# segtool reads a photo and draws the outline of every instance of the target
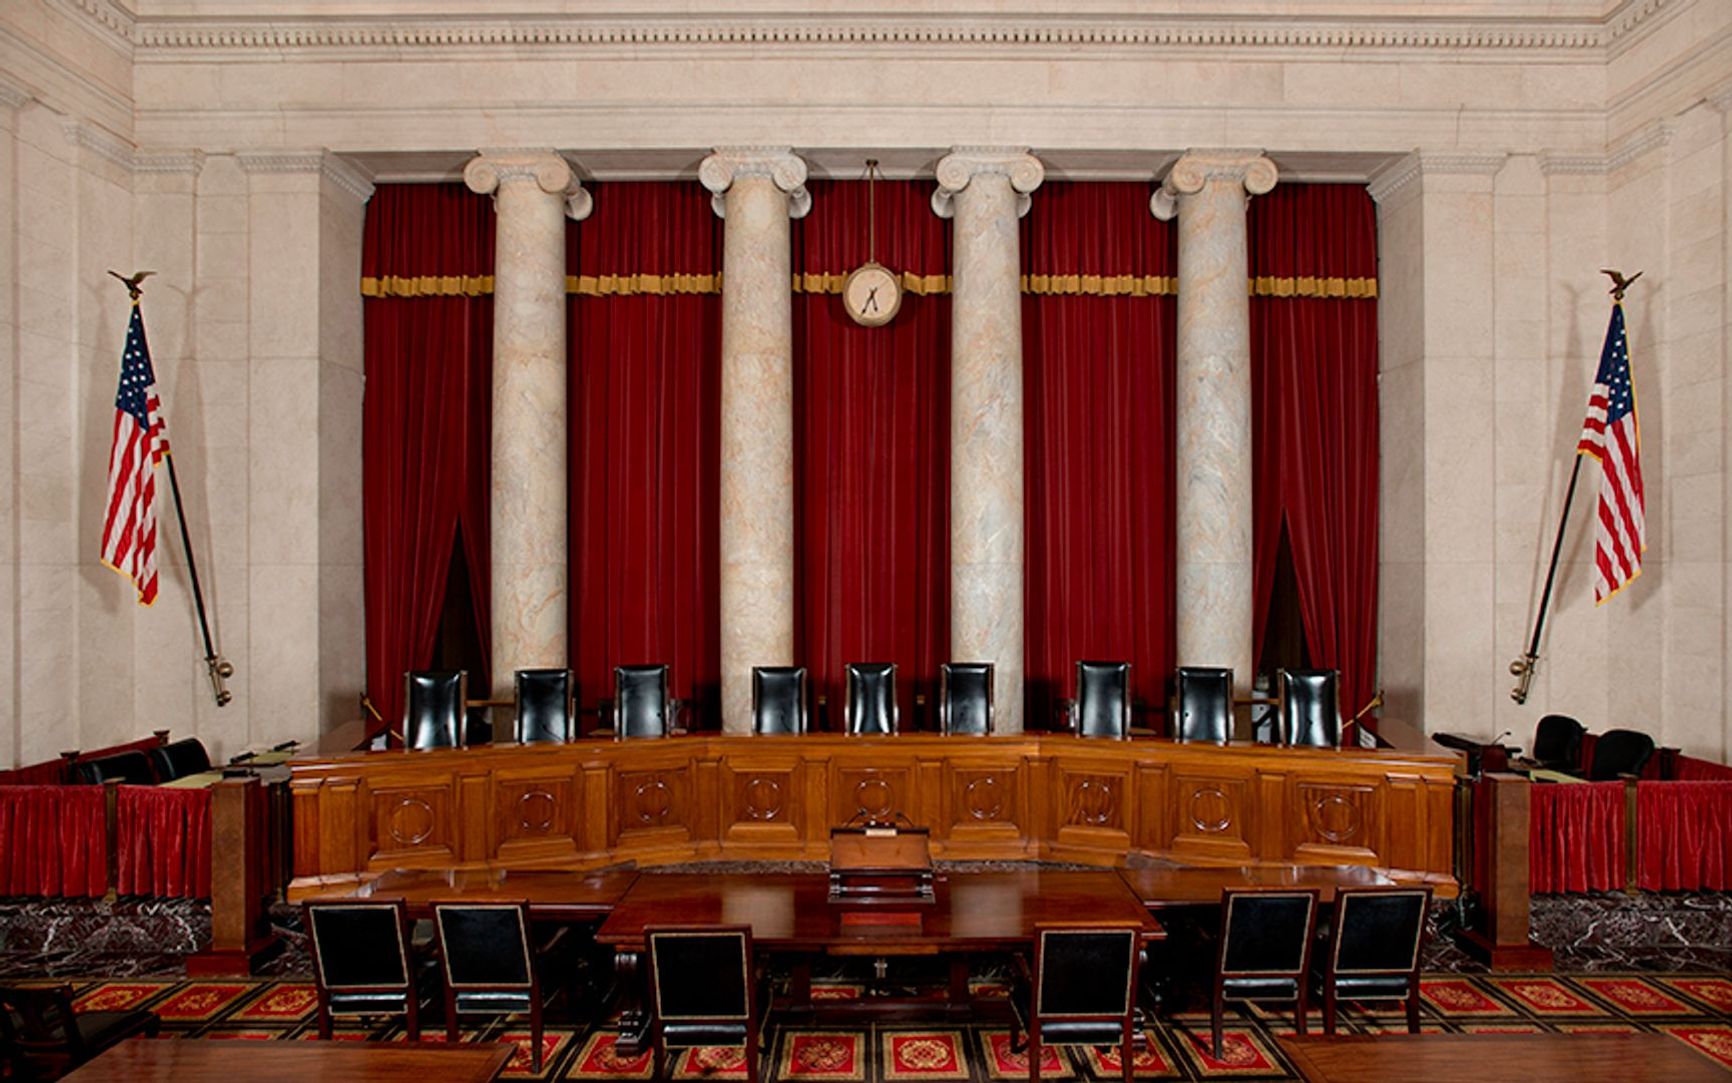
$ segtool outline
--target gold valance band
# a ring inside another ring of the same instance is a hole
[[[1021,293],[1035,295],[1120,296],[1141,297],[1175,296],[1178,291],[1178,277],[1153,275],[1031,274],[1020,276]],[[643,273],[627,275],[566,276],[566,293],[581,296],[676,295],[718,294],[721,290],[722,274]],[[483,296],[493,293],[492,275],[469,276],[386,276],[361,278],[361,295],[367,297]],[[1262,277],[1250,278],[1248,286],[1251,296],[1341,299],[1368,299],[1377,297],[1376,278],[1306,277]],[[848,274],[815,272],[793,275],[791,285],[793,293],[840,294]],[[901,273],[902,289],[911,295],[922,296],[949,293],[953,285],[950,275]]]

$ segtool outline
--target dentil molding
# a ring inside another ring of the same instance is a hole
[[[768,177],[788,198],[788,211],[791,218],[803,218],[810,210],[813,202],[805,184],[808,174],[808,164],[789,147],[741,146],[737,147],[718,147],[699,164],[698,179],[712,194],[712,208],[718,217],[725,217],[725,194],[737,178],[752,176]]]
[[[932,209],[939,217],[949,219],[954,215],[954,196],[966,188],[977,175],[1005,176],[1015,197],[1018,217],[1026,216],[1032,205],[1031,193],[1044,181],[1045,165],[1025,147],[957,146],[936,164],[935,173],[938,185],[931,198]]]
[[[1380,205],[1389,204],[1405,196],[1414,181],[1426,175],[1445,175],[1494,176],[1502,169],[1509,157],[1508,153],[1499,151],[1487,152],[1449,151],[1445,152],[1417,151],[1396,161],[1373,176],[1367,186],[1372,198]]]
[[[336,154],[322,150],[305,151],[237,151],[234,158],[245,173],[280,173],[285,174],[318,173],[361,202],[369,200],[374,190],[371,176],[359,167]]]

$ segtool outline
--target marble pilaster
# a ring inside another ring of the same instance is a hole
[[[493,195],[496,212],[491,505],[492,679],[496,690],[510,688],[514,669],[567,665],[567,532],[565,218],[587,218],[591,203],[565,159],[548,150],[483,150],[465,169],[465,182],[472,191]]]
[[[744,733],[750,729],[751,667],[794,663],[793,433],[790,217],[801,217],[810,209],[806,163],[786,148],[718,148],[700,164],[699,179],[711,193],[716,212],[724,218],[719,564],[721,698],[723,731]]]
[[[937,164],[933,210],[953,222],[952,392],[951,417],[951,658],[960,661],[989,661],[995,663],[996,730],[1008,733],[1022,732],[1024,719],[1024,508],[1021,307],[1017,219],[1029,209],[1032,192],[1044,178],[1044,165],[1023,148],[957,147]]]
[[[1276,167],[1257,150],[1190,150],[1177,161],[1150,202],[1156,217],[1179,220],[1176,511],[1177,662],[1182,665],[1232,666],[1240,690],[1248,690],[1253,674],[1252,454],[1246,196],[1270,191],[1277,179]]]

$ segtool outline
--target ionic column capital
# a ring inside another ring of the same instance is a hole
[[[718,217],[725,217],[725,193],[741,177],[768,177],[788,198],[788,211],[791,218],[803,218],[811,209],[811,196],[805,187],[808,171],[807,163],[788,147],[741,146],[716,148],[700,163],[698,177],[705,188],[712,192],[712,207]]]
[[[1044,181],[1044,164],[1026,148],[958,146],[938,162],[935,172],[938,186],[932,197],[932,210],[941,218],[951,218],[954,213],[953,201],[956,194],[966,188],[974,177],[982,175],[1005,176],[1016,195],[1018,217],[1025,216],[1031,206],[1031,193]]]
[[[506,184],[533,182],[542,192],[562,197],[567,217],[580,221],[588,217],[593,208],[592,196],[581,185],[569,161],[555,151],[544,149],[482,149],[464,168],[465,185],[478,194],[493,194]]]
[[[1278,178],[1277,167],[1260,149],[1237,149],[1189,150],[1174,163],[1161,185],[1150,197],[1151,212],[1160,220],[1168,221],[1177,215],[1179,196],[1199,194],[1210,182],[1223,182],[1241,185],[1246,193],[1252,195],[1264,194],[1274,187]]]

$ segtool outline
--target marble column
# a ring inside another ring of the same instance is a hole
[[[1257,150],[1190,150],[1176,162],[1151,200],[1151,210],[1161,220],[1179,219],[1176,513],[1177,662],[1182,665],[1232,666],[1238,691],[1248,691],[1253,674],[1252,451],[1246,206],[1248,195],[1266,193],[1277,183],[1277,168]]]
[[[496,695],[510,690],[515,669],[568,665],[567,476],[565,218],[586,218],[592,205],[565,158],[549,150],[483,150],[465,169],[465,182],[472,191],[493,195],[496,213],[491,502],[491,677]]]
[[[794,662],[794,569],[791,266],[790,218],[804,216],[810,208],[806,163],[786,148],[718,148],[700,164],[699,179],[713,195],[712,204],[724,221],[719,559],[720,648],[722,720],[724,732],[750,732],[751,667],[761,665],[788,665]]]
[[[1044,179],[1044,165],[1023,148],[958,147],[938,162],[933,208],[940,216],[953,219],[952,384],[951,419],[951,659],[959,661],[989,661],[995,664],[995,728],[1002,733],[1022,732],[1024,721],[1024,514],[1021,310],[1018,218],[1029,210],[1031,193]]]

